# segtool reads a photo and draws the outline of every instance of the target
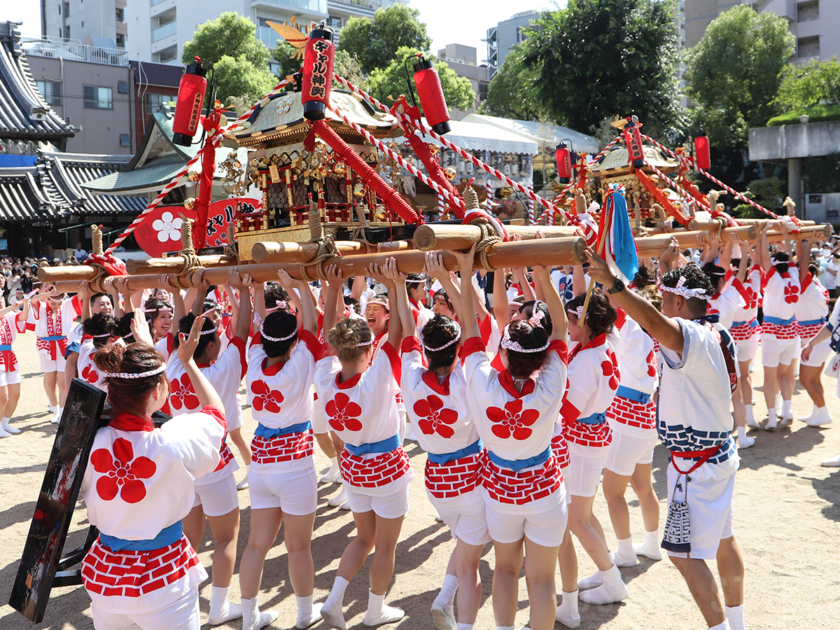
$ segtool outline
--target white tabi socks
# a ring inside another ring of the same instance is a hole
[[[732,630],[732,628],[728,620],[722,623],[715,626],[714,627],[710,627],[709,630]]]
[[[297,610],[297,618],[295,627],[300,630],[304,630],[322,619],[320,612],[323,604],[317,604],[313,605],[313,595],[306,597],[300,597],[296,596]]]
[[[652,531],[646,531],[644,542],[640,545],[635,545],[634,548],[637,555],[641,555],[653,560],[658,561],[662,559],[662,555],[660,547],[660,530],[659,529]]]
[[[344,578],[337,576],[330,594],[324,603],[320,611],[321,616],[328,625],[339,630],[346,630],[346,624],[342,609],[344,595],[349,582]]]
[[[243,630],[260,630],[274,622],[279,617],[279,613],[275,611],[260,612],[257,599],[257,597],[250,599],[241,598],[241,603],[243,615]]]
[[[237,604],[232,604],[227,601],[227,596],[229,591],[229,587],[217,587],[213,586],[211,589],[211,594],[209,620],[209,625],[219,625],[228,621],[239,618],[243,616],[243,610],[241,606]]]
[[[320,477],[319,482],[322,484],[335,482],[339,477],[340,470],[339,468],[338,457],[334,457],[330,459],[330,468],[324,475]]]
[[[766,424],[764,428],[767,431],[774,431],[777,427],[777,423],[776,408],[772,409],[768,409],[768,419]]]
[[[369,590],[369,598],[368,609],[365,615],[363,622],[365,626],[376,626],[395,622],[403,618],[405,614],[403,610],[384,605],[384,600],[385,594],[377,595]]]
[[[2,421],[0,421],[0,432],[5,432],[11,435],[20,434],[21,432],[20,430],[15,428],[10,425],[10,418],[2,418]],[[1,438],[5,436],[0,435]],[[830,423],[830,417],[829,420]]]
[[[630,595],[626,585],[623,581],[619,570],[617,566],[613,565],[609,570],[600,572],[603,583],[595,588],[580,593],[579,598],[583,601],[590,604],[601,605],[617,602],[625,599]]]
[[[435,626],[439,630],[456,630],[456,624],[454,614],[454,599],[457,591],[458,585],[457,577],[455,575],[447,574],[440,592],[433,603],[431,610]]]
[[[733,607],[725,607],[725,614],[731,630],[745,630],[744,615],[744,605]]]
[[[568,628],[573,629],[579,628],[581,624],[581,620],[578,608],[578,603],[579,591],[576,591],[568,593],[563,590],[561,603],[556,610],[556,621]]]
[[[748,427],[753,428],[759,428],[759,425],[754,416],[753,404],[745,404],[746,418],[746,422]]]
[[[613,560],[616,566],[623,567],[632,567],[638,565],[638,559],[637,559],[633,544],[632,536],[622,540],[618,540],[618,549],[613,555]]]

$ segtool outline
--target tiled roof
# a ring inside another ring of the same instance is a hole
[[[38,171],[37,167],[0,169],[0,222],[31,221],[47,220],[59,218],[58,210],[41,192],[37,181]]]
[[[49,153],[43,152],[38,164],[41,185],[51,201],[65,213],[80,214],[138,214],[146,208],[147,198],[141,195],[135,196],[95,195],[81,186],[95,179],[120,172],[131,158],[130,156],[106,156],[75,154]]]
[[[20,33],[14,29],[19,23],[7,22],[0,23],[0,139],[56,141],[73,136],[79,130],[70,125],[55,113],[43,99],[35,84],[25,56],[19,45]]]

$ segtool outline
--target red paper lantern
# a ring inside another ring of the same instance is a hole
[[[704,170],[709,170],[711,165],[710,158],[710,145],[708,136],[701,130],[700,135],[694,139],[696,159],[697,166]]]
[[[311,31],[307,42],[303,69],[302,88],[302,99],[304,110],[304,117],[310,120],[320,120],[325,118],[327,106],[329,102],[332,81],[335,52],[332,30],[327,28],[316,28]]]
[[[559,178],[561,183],[565,184],[569,182],[573,174],[572,167],[571,154],[565,143],[561,143],[557,145],[555,153],[556,164]]]
[[[628,122],[623,131],[626,145],[627,146],[629,159],[635,168],[641,168],[644,164],[645,159],[642,140],[640,131],[635,122],[632,120]]]
[[[190,146],[198,128],[207,84],[206,71],[199,56],[195,56],[195,62],[187,66],[181,78],[179,87],[173,124],[173,143],[183,146]]]
[[[420,56],[418,61],[413,64],[414,70],[414,79],[423,112],[431,128],[437,133],[441,135],[448,133],[451,128],[449,124],[450,117],[439,76],[431,61]]]

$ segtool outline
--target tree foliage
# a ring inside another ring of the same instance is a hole
[[[301,69],[303,64],[303,59],[294,57],[299,53],[297,49],[283,39],[278,39],[277,43],[272,53],[272,57],[280,66],[277,74],[281,77],[285,77],[293,74]]]
[[[391,99],[395,99],[402,94],[408,94],[408,85],[402,60],[419,52],[416,48],[403,47],[398,48],[390,64],[383,68],[374,69],[369,76],[367,84],[369,93],[382,102],[388,104]],[[433,63],[440,77],[442,87],[447,106],[451,109],[467,110],[473,106],[475,101],[475,94],[468,79],[457,75],[445,62],[436,61],[434,57],[428,57]]]
[[[535,88],[539,72],[535,68],[527,67],[523,62],[523,46],[517,46],[508,52],[502,65],[494,76],[489,85],[487,97],[481,106],[479,113],[498,117],[533,121],[547,117],[542,101],[537,97]]]
[[[779,91],[775,101],[785,111],[819,105],[840,106],[840,63],[835,56],[830,60],[823,61],[813,60],[803,65],[788,64],[781,70]]]
[[[747,187],[747,191],[743,194],[760,205],[772,211],[778,211],[780,208],[786,193],[786,183],[776,176],[767,178],[754,180]],[[734,208],[734,216],[740,218],[766,218],[766,216],[760,211],[747,204],[740,204]]]
[[[425,23],[419,21],[419,10],[409,8],[406,4],[399,3],[377,10],[373,19],[360,17],[351,17],[341,30],[339,48],[356,57],[364,74],[371,74],[376,68],[383,69],[392,64],[401,47],[410,47],[427,54],[431,45],[431,38],[427,35]]]
[[[683,123],[677,68],[680,39],[675,20],[676,4],[674,0],[570,0],[565,9],[545,13],[534,23],[523,45],[524,63],[538,72],[533,92],[557,123],[582,131],[595,130],[603,119],[635,114],[652,129],[679,129]]]
[[[746,146],[749,127],[764,126],[777,110],[773,102],[781,85],[779,75],[794,51],[795,37],[789,32],[786,19],[769,12],[758,13],[747,5],[737,5],[711,22],[699,43],[687,53],[685,79],[687,94],[699,105],[695,111],[695,123],[707,132],[713,145],[725,149],[732,149]]]
[[[216,90],[216,98],[226,104],[230,97],[246,97],[253,100],[261,97],[276,84],[276,79],[269,70],[268,63],[271,53],[265,45],[255,38],[255,26],[249,19],[232,12],[225,12],[219,18],[205,22],[198,27],[193,35],[193,39],[185,44],[182,59],[185,64],[192,62],[196,55],[214,66],[212,76]]]

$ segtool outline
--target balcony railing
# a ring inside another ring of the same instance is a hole
[[[24,37],[20,38],[22,48],[26,55],[53,58],[61,58],[66,60],[81,61],[124,67],[129,65],[128,52],[120,49],[99,47],[83,44],[78,40],[70,40],[47,37]]]
[[[150,0],[150,6],[155,6],[163,2],[165,0]]]
[[[381,0],[330,0],[335,3],[354,6],[370,9],[374,11],[382,6]]]
[[[257,1],[266,3],[295,8],[307,11],[311,13],[316,13],[325,15],[328,13],[327,4],[327,0],[257,0]]]
[[[156,42],[169,36],[174,35],[177,31],[177,22],[174,20],[152,30],[152,42]]]

